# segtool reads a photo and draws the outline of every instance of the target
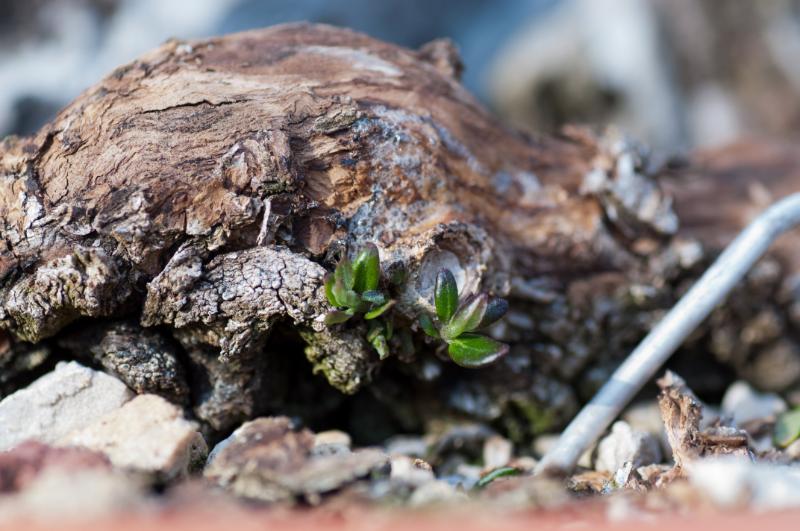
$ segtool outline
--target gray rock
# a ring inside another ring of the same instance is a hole
[[[294,428],[287,417],[257,418],[242,425],[219,450],[215,449],[213,457],[203,473],[207,478],[238,496],[266,501],[290,500],[295,497],[306,496],[310,499],[343,486],[386,466],[389,458],[382,452],[374,449],[364,449],[351,452],[322,455],[314,455],[314,434],[308,430]]]
[[[402,455],[395,455],[390,458],[390,468],[391,466],[390,479],[394,482],[415,486],[419,486],[432,481],[436,479],[431,466],[420,459],[414,459],[410,457]]]
[[[491,436],[484,442],[482,455],[483,457],[483,464],[486,469],[492,469],[502,467],[507,465],[511,459],[513,454],[513,446],[510,441],[500,436]]]
[[[130,514],[148,507],[145,488],[138,480],[120,472],[94,468],[78,470],[65,470],[61,469],[47,470],[36,477],[23,491],[7,496],[0,497],[0,525],[18,528],[21,520],[27,522],[33,521],[44,525],[57,527],[67,520],[71,522],[94,521],[101,519],[119,518],[120,514]]]
[[[786,411],[787,405],[781,397],[773,393],[760,393],[756,391],[747,383],[743,381],[737,381],[728,388],[723,398],[721,405],[723,414],[732,418],[735,425],[740,427],[751,421],[768,419]]]
[[[689,471],[690,483],[720,507],[747,507],[757,510],[774,510],[800,507],[800,468],[751,461],[747,459],[731,457],[698,460],[692,464]]]
[[[322,432],[316,434],[314,440],[314,445],[312,451],[313,455],[324,455],[343,454],[350,453],[351,449],[351,438],[347,433],[337,430],[330,430]]]
[[[147,394],[138,396],[118,409],[110,412],[84,428],[68,435],[59,442],[63,445],[78,446],[105,453],[114,466],[155,475],[164,480],[182,477],[205,460],[207,449],[205,441],[198,431],[198,425],[183,418],[182,410],[159,396]]]
[[[618,421],[612,427],[611,433],[599,442],[595,470],[615,473],[627,463],[631,464],[633,469],[646,465],[660,462],[662,458],[660,444],[654,435],[641,431],[634,430],[625,421]]]
[[[388,463],[388,458],[381,450],[366,448],[353,451],[348,454],[341,454],[325,456],[312,456],[300,467],[293,474],[289,474],[281,478],[281,483],[295,493],[305,495],[326,493],[337,489],[357,479],[362,478],[377,470],[384,468]]]
[[[59,448],[36,441],[27,441],[5,452],[0,452],[0,496],[24,490],[43,473],[51,471],[62,471],[67,474],[93,469],[107,471],[112,468],[111,463],[105,455],[87,449],[73,447]]]
[[[100,417],[119,408],[133,397],[133,393],[121,382],[113,377],[85,367],[75,362],[58,363],[54,371],[43,376],[27,387],[8,396],[0,402],[0,451],[7,450],[28,439],[32,439],[47,443],[55,443],[70,433],[90,424]]]
[[[424,458],[428,452],[429,444],[425,438],[417,436],[397,435],[385,441],[384,446],[386,453],[390,455],[400,455],[411,456],[420,458]]]
[[[663,451],[669,453],[671,450],[669,444],[660,409],[656,400],[641,402],[633,405],[629,408],[621,415],[621,419],[628,423],[633,430],[647,432],[657,437],[661,443]]]
[[[411,496],[408,503],[410,507],[421,507],[433,505],[449,504],[466,501],[468,499],[465,493],[460,491],[445,481],[438,480],[426,483],[417,488]]]

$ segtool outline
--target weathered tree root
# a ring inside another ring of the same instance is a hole
[[[527,138],[503,127],[458,84],[459,61],[448,41],[435,41],[419,51],[405,50],[350,31],[317,25],[289,25],[202,41],[169,43],[118,70],[82,95],[32,138],[6,138],[0,148],[0,325],[19,342],[41,343],[80,318],[95,321],[130,319],[176,339],[190,383],[194,413],[217,431],[259,413],[270,390],[270,359],[296,353],[271,351],[268,335],[278,327],[295,327],[309,343],[308,358],[332,385],[349,394],[368,384],[381,368],[376,355],[352,328],[325,329],[321,321],[328,308],[321,285],[337,256],[376,242],[387,276],[404,272],[406,281],[395,291],[397,319],[405,327],[430,303],[434,274],[443,266],[453,270],[462,288],[490,290],[511,300],[511,313],[492,333],[513,344],[512,353],[490,370],[468,373],[436,359],[416,333],[418,355],[389,361],[440,393],[442,408],[503,423],[520,437],[555,427],[573,415],[580,393],[589,393],[719,248],[713,234],[699,241],[679,233],[679,217],[656,178],[666,171],[652,167],[643,149],[613,132],[599,139],[584,130],[568,130],[560,137]],[[755,276],[733,305],[693,347],[703,349],[729,327],[739,330],[757,318],[750,309],[775,308],[789,357],[800,363],[796,340],[788,333],[787,306],[765,306],[787,275],[783,269],[766,283]],[[751,358],[763,343],[736,344],[736,357]],[[88,339],[84,355],[106,356]],[[179,382],[164,392],[179,400]],[[719,220],[721,230],[730,230],[730,220]],[[440,406],[419,408],[428,415]]]

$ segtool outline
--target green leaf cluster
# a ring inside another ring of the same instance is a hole
[[[434,305],[436,312],[435,318],[426,314],[421,315],[419,321],[422,328],[429,336],[442,340],[447,343],[449,356],[456,364],[469,368],[482,367],[495,361],[508,352],[508,346],[489,337],[474,332],[490,325],[499,319],[507,312],[508,304],[504,299],[490,296],[484,293],[471,295],[461,300],[455,279],[451,271],[443,268],[437,275],[434,291]]]
[[[381,271],[378,250],[374,244],[367,244],[358,254],[352,262],[346,257],[341,260],[333,273],[328,275],[325,280],[325,291],[328,301],[335,309],[326,315],[325,321],[328,326],[342,323],[357,315],[362,314],[365,320],[370,321],[367,335],[367,339],[383,359],[389,355],[388,342],[392,338],[393,328],[390,320],[379,319],[396,303],[380,290]]]

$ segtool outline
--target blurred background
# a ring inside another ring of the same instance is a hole
[[[450,37],[459,46],[465,64],[464,83],[482,101],[509,122],[522,129],[551,132],[566,122],[614,123],[659,150],[671,152],[722,144],[743,136],[792,137],[800,128],[800,1],[780,0],[741,2],[714,0],[153,0],[0,0],[0,135],[32,133],[72,98],[115,68],[169,38],[196,38],[299,20],[347,26],[404,46],[417,47],[436,37]]]

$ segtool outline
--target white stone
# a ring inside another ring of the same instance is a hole
[[[748,506],[753,509],[762,510],[773,510],[800,507],[800,468],[792,466],[755,463],[747,459],[730,457],[699,460],[691,463],[688,470],[690,483],[700,492],[710,497],[713,502],[724,507]]]
[[[512,458],[513,450],[513,446],[510,441],[500,436],[495,436],[488,437],[484,443],[482,452],[484,469],[493,469],[506,466]]]
[[[728,388],[722,400],[721,406],[723,414],[733,419],[734,424],[740,427],[748,422],[773,417],[787,410],[787,405],[781,397],[772,393],[760,393],[756,391],[747,383],[743,381],[737,381]]]
[[[338,430],[330,430],[317,433],[314,437],[314,446],[312,450],[312,455],[327,455],[343,453],[349,453],[351,450],[351,437],[345,432]]]
[[[395,455],[390,457],[391,472],[390,473],[390,479],[395,482],[416,486],[435,480],[435,476],[430,465],[421,460],[402,455]]]
[[[196,424],[183,418],[181,409],[156,395],[145,394],[138,396],[120,408],[107,414],[90,425],[63,438],[59,444],[79,446],[104,453],[114,466],[147,473],[157,474],[166,479],[185,475],[193,465],[200,463],[205,459],[207,448]]]
[[[658,403],[654,400],[634,404],[621,415],[621,419],[628,423],[632,429],[649,433],[655,436],[661,444],[662,454],[666,455],[671,454],[671,450]]]
[[[660,462],[662,458],[660,445],[656,437],[646,432],[634,430],[625,421],[618,421],[613,426],[610,434],[600,441],[595,462],[595,470],[615,473],[627,463],[631,463],[633,468]]]
[[[94,521],[101,518],[109,518],[142,510],[147,507],[146,502],[145,488],[137,479],[125,474],[101,469],[71,470],[56,469],[45,471],[38,476],[20,492],[0,497],[0,524],[11,524],[11,528],[19,527],[20,521],[32,521],[56,528],[66,520],[71,522]]]
[[[463,502],[467,500],[466,494],[460,491],[445,481],[438,480],[423,484],[415,490],[409,499],[409,507],[422,507],[431,505],[446,504],[458,502]]]
[[[47,443],[54,443],[73,431],[85,427],[103,415],[119,408],[133,397],[133,393],[119,380],[104,373],[90,369],[74,362],[62,362],[51,372],[43,376],[28,386],[4,398],[0,403],[0,451],[8,450],[26,440],[32,439]]]
[[[633,429],[647,432],[656,435],[665,431],[660,409],[656,401],[648,401],[635,404],[628,408],[621,416],[622,420],[628,423]]]

